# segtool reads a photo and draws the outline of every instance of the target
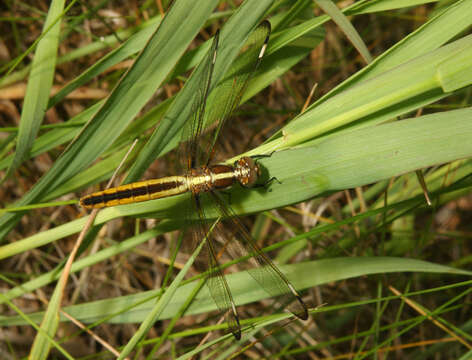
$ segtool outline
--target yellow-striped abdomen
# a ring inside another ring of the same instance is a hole
[[[100,208],[145,201],[184,193],[188,191],[187,181],[185,176],[171,176],[162,178],[132,183],[93,193],[85,196],[80,199],[81,206],[88,208]]]
[[[255,184],[260,173],[260,170],[255,161],[249,157],[243,157],[236,162],[234,166],[221,164],[213,165],[190,170],[186,176],[171,176],[145,181],[137,182],[112,188],[87,195],[80,199],[81,206],[90,209],[108,207],[145,201],[181,194],[190,191],[195,194],[218,189],[223,189],[232,185],[236,179],[242,186],[251,187]]]

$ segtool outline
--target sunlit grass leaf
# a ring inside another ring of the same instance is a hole
[[[140,55],[98,111],[82,130],[79,135],[68,147],[47,173],[36,184],[16,205],[24,205],[40,200],[43,196],[87,167],[103,153],[126,128],[166,77],[210,14],[218,1],[214,0],[198,4],[187,1],[176,2],[170,9],[165,18]],[[21,213],[3,215],[0,219],[0,239],[17,223]],[[189,19],[183,23],[181,19]]]
[[[355,47],[366,63],[370,63],[372,61],[372,57],[369,51],[354,27],[347,18],[337,7],[331,0],[315,0],[315,2],[324,12],[328,14],[331,18],[340,28],[349,39],[350,41]]]
[[[390,257],[342,257],[336,258],[304,262],[296,264],[279,266],[280,268],[297,289],[306,289],[323,284],[375,274],[384,274],[400,272],[414,272],[432,274],[440,274],[472,276],[471,272],[415,259]],[[114,323],[142,322],[154,305],[155,300],[151,294],[158,294],[161,290],[157,289],[151,291],[67,307],[64,308],[69,314],[87,323],[91,323],[118,312],[122,308],[127,307],[134,303],[141,303],[143,299],[150,298],[150,302],[141,304],[125,313],[120,313],[108,321]],[[268,294],[256,283],[246,271],[227,275],[228,283],[233,293],[236,304],[240,305],[249,303],[267,298]],[[198,280],[180,286],[177,290],[172,302],[168,304],[159,318],[161,320],[171,318],[180,308],[189,295]],[[207,288],[203,287],[186,313],[188,315],[203,313],[216,310],[216,306]],[[0,324],[4,326],[8,324],[23,324],[23,320],[19,317],[0,317]],[[42,313],[30,315],[33,320],[40,318]]]
[[[199,87],[204,69],[204,64],[200,64],[195,70],[183,88],[180,90],[161,123],[141,152],[126,178],[125,182],[136,181],[140,178],[151,162],[161,154],[166,145],[176,137],[180,140],[180,132],[183,126],[190,117],[195,95]],[[241,46],[261,19],[265,12],[269,7],[273,1],[271,0],[265,0],[261,1],[244,3],[225,24],[221,30],[219,46],[213,77],[213,87],[229,68],[233,60],[237,55]]]
[[[269,153],[273,151],[291,147],[316,138],[326,133],[353,123],[358,126],[364,122],[373,121],[377,123],[381,120],[385,121],[437,100],[451,94],[443,87],[444,80],[439,77],[438,68],[443,69],[443,73],[450,73],[456,78],[462,76],[461,85],[472,83],[472,77],[470,69],[470,61],[454,62],[454,58],[460,56],[462,60],[467,59],[472,60],[472,34],[390,70],[366,81],[362,82],[316,106],[313,106],[297,117],[281,130],[279,137],[259,147],[259,153]]]
[[[6,179],[11,176],[16,169],[27,159],[32,146],[33,142],[36,137],[46,111],[50,92],[53,82],[60,33],[62,13],[64,8],[64,0],[56,0],[51,3],[46,20],[44,24],[42,38],[38,43],[35,52],[32,64],[32,69],[29,77],[22,110],[15,154],[4,177],[0,184]]]
[[[238,214],[248,214],[289,205],[312,198],[326,192],[369,184],[395,176],[426,167],[472,156],[472,142],[468,141],[472,128],[472,110],[469,108],[434,114],[355,131],[331,137],[318,145],[273,153],[271,157],[259,160],[272,176],[275,176],[280,182],[273,182],[268,189],[251,190],[236,188],[231,191],[232,207]],[[102,209],[94,224],[100,224],[121,216],[152,216],[160,218],[171,217],[179,218],[183,208],[188,206],[188,196],[183,195],[134,204]],[[6,258],[27,250],[35,248],[80,231],[84,223],[84,219],[79,219],[32,236],[0,247],[0,259]]]

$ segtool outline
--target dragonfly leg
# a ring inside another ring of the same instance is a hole
[[[269,187],[272,182],[275,181],[279,184],[283,184],[282,183],[277,177],[273,176],[264,182],[265,183],[257,184],[253,185],[252,188],[263,188],[267,191],[272,191]]]
[[[282,183],[277,177],[274,176],[269,179],[263,184],[262,185],[266,188],[274,181],[275,181],[279,184],[283,184]]]
[[[251,186],[253,188],[259,188],[264,187],[266,190],[271,191],[268,187],[273,181],[275,181],[280,184],[282,184],[282,183],[277,177],[273,176],[267,180],[261,183],[257,183]],[[267,172],[267,168],[266,170],[263,166],[259,166],[259,164],[258,160],[265,158],[271,157],[275,152],[276,151],[273,151],[269,154],[263,154],[251,156],[257,166],[261,169],[268,175]]]
[[[255,155],[251,156],[251,158],[257,161],[258,160],[262,158],[267,158],[272,156],[276,151],[275,150],[273,151],[269,154],[263,154]]]

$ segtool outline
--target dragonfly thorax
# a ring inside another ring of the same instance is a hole
[[[192,193],[197,194],[214,190],[218,190],[227,188],[233,185],[236,181],[245,187],[251,187],[255,185],[260,174],[260,169],[256,162],[251,157],[243,157],[235,162],[233,166],[229,165],[221,164],[206,166],[196,169],[191,169],[187,175],[187,181],[189,189]]]

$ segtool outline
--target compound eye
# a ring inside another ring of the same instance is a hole
[[[237,161],[237,165],[241,171],[244,175],[240,180],[241,184],[246,187],[253,187],[256,183],[258,179],[260,173],[260,169],[255,160],[249,157],[243,157]]]

